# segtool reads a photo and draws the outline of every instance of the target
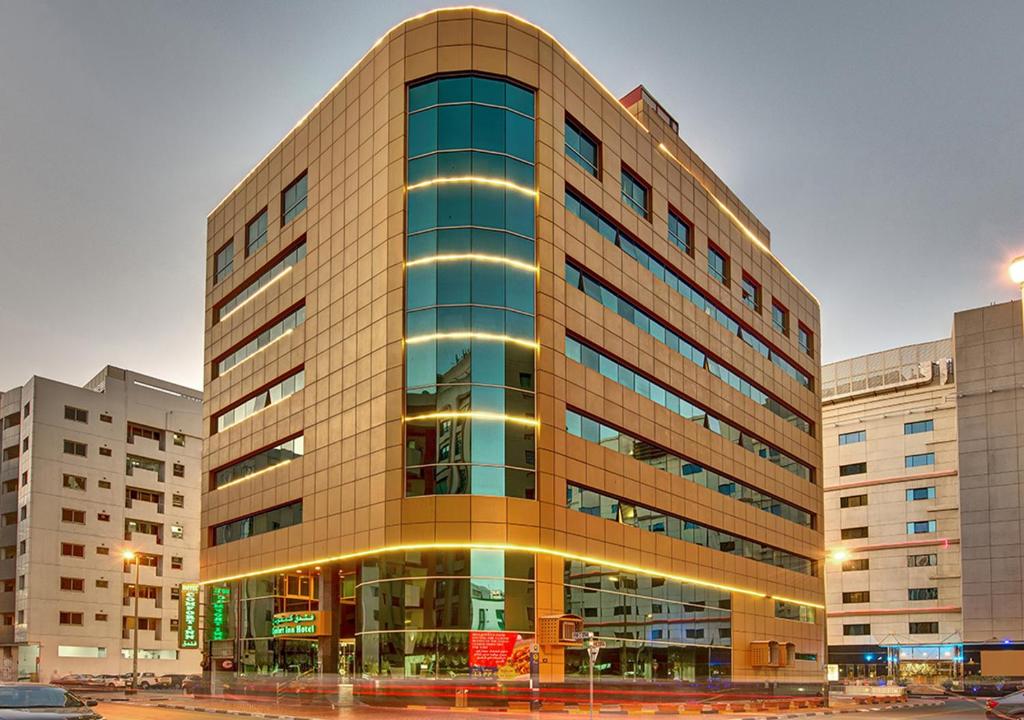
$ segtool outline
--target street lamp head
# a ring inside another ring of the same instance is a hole
[[[849,558],[849,553],[844,549],[836,549],[831,553],[830,558],[838,562],[842,562]]]
[[[1024,254],[1014,259],[1009,266],[1009,273],[1011,280],[1019,285],[1024,285]]]
[[[122,552],[122,558],[126,561],[131,561],[135,560],[136,556],[135,552],[131,550],[126,550]]]

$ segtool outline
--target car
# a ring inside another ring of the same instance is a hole
[[[986,717],[991,718],[1024,718],[1024,690],[1018,691],[997,699],[991,699],[986,702]]]
[[[102,716],[93,709],[97,703],[93,700],[84,700],[66,689],[55,685],[28,683],[0,683],[0,720],[102,720]]]
[[[188,675],[181,681],[181,688],[185,694],[209,694],[210,690],[210,684],[208,676],[198,675]]]
[[[138,672],[137,688],[148,689],[152,687],[159,687],[160,683],[158,677],[152,672]],[[120,676],[125,682],[126,686],[132,686],[133,677],[133,673],[125,673]]]
[[[93,681],[89,684],[110,688],[127,688],[128,682],[124,677],[116,675],[97,675],[99,676],[94,676]]]
[[[180,688],[183,680],[187,677],[185,674],[178,674],[172,673],[158,676],[156,678],[158,687],[167,688]]]

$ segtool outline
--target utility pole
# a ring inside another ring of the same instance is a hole
[[[138,683],[138,648],[139,626],[140,564],[140,558],[138,553],[127,549],[123,554],[124,561],[134,561],[135,567],[134,601],[133,634],[133,655],[131,689],[135,693]]]

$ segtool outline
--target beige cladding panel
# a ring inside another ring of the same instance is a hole
[[[205,473],[302,430],[306,454],[287,466],[205,495],[204,527],[299,498],[305,503],[302,525],[203,551],[205,579],[402,543],[509,543],[602,558],[814,602],[823,601],[822,580],[571,512],[564,507],[566,481],[586,484],[813,558],[822,557],[822,531],[810,530],[565,434],[565,405],[581,408],[821,515],[821,484],[811,484],[566,360],[563,341],[569,328],[821,471],[821,441],[798,430],[565,285],[562,272],[567,254],[657,313],[820,427],[818,397],[656,280],[649,272],[563,210],[564,188],[571,184],[817,379],[819,363],[796,348],[795,325],[801,321],[818,335],[818,306],[811,296],[710,201],[695,179],[657,147],[664,138],[647,131],[550,37],[526,23],[496,12],[453,10],[428,14],[393,29],[209,217],[206,345],[208,416],[304,364],[306,389],[245,422],[206,439]],[[510,77],[537,90],[538,282],[538,500],[452,496],[403,498],[403,312],[405,84],[437,73],[474,71]],[[766,637],[796,641],[798,652],[821,653],[822,618],[815,625],[775,619],[771,600],[735,595],[735,677],[746,677],[745,642]],[[214,322],[213,306],[304,233],[307,258],[226,321]],[[211,363],[287,307],[304,300],[307,319],[295,331],[222,377],[212,378]],[[568,111],[603,142],[602,179],[587,177],[563,152],[563,117]],[[619,201],[619,167],[623,161],[654,185],[652,223],[632,215]],[[687,256],[666,240],[666,208],[669,201],[694,221],[696,254]],[[280,192],[303,170],[309,172],[309,209],[281,228]],[[703,258],[709,238],[731,256],[734,273],[728,288],[709,280]],[[245,223],[266,205],[269,209],[269,240],[252,257],[243,257]],[[741,303],[738,280],[743,269],[763,283],[765,309],[757,314]],[[213,254],[232,238],[237,246],[233,273],[213,286]],[[793,331],[788,338],[771,328],[769,308],[773,296],[791,309]],[[544,587],[542,606],[558,606],[560,590]],[[756,232],[763,228],[738,204],[732,210]],[[802,663],[779,676],[818,677]],[[716,178],[713,185],[727,203],[730,195]]]

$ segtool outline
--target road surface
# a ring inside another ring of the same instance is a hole
[[[985,717],[983,701],[951,699],[945,705],[880,711],[864,710],[833,716],[840,720],[844,717],[855,720],[981,720]],[[108,720],[208,720],[229,718],[233,716],[216,713],[168,709],[123,702],[106,702],[100,704],[97,709]],[[451,717],[466,718],[464,712],[457,715],[442,710],[430,711],[382,710],[354,707],[318,716],[343,720],[445,720]],[[520,713],[474,713],[473,716],[482,720],[518,717],[524,719],[557,720],[571,717],[563,713],[542,713],[538,714]],[[286,706],[276,709],[271,706],[255,708],[244,703],[238,703],[238,710],[252,710],[269,714],[279,712],[284,715],[291,714]],[[732,715],[721,714],[713,716],[722,720],[745,717],[749,720],[752,714]],[[295,709],[293,714],[300,715],[305,714],[301,709]],[[656,718],[669,716],[654,715],[649,717]],[[673,717],[687,718],[691,716],[682,715]],[[601,714],[606,718],[613,716]],[[694,719],[702,716],[693,715]]]

